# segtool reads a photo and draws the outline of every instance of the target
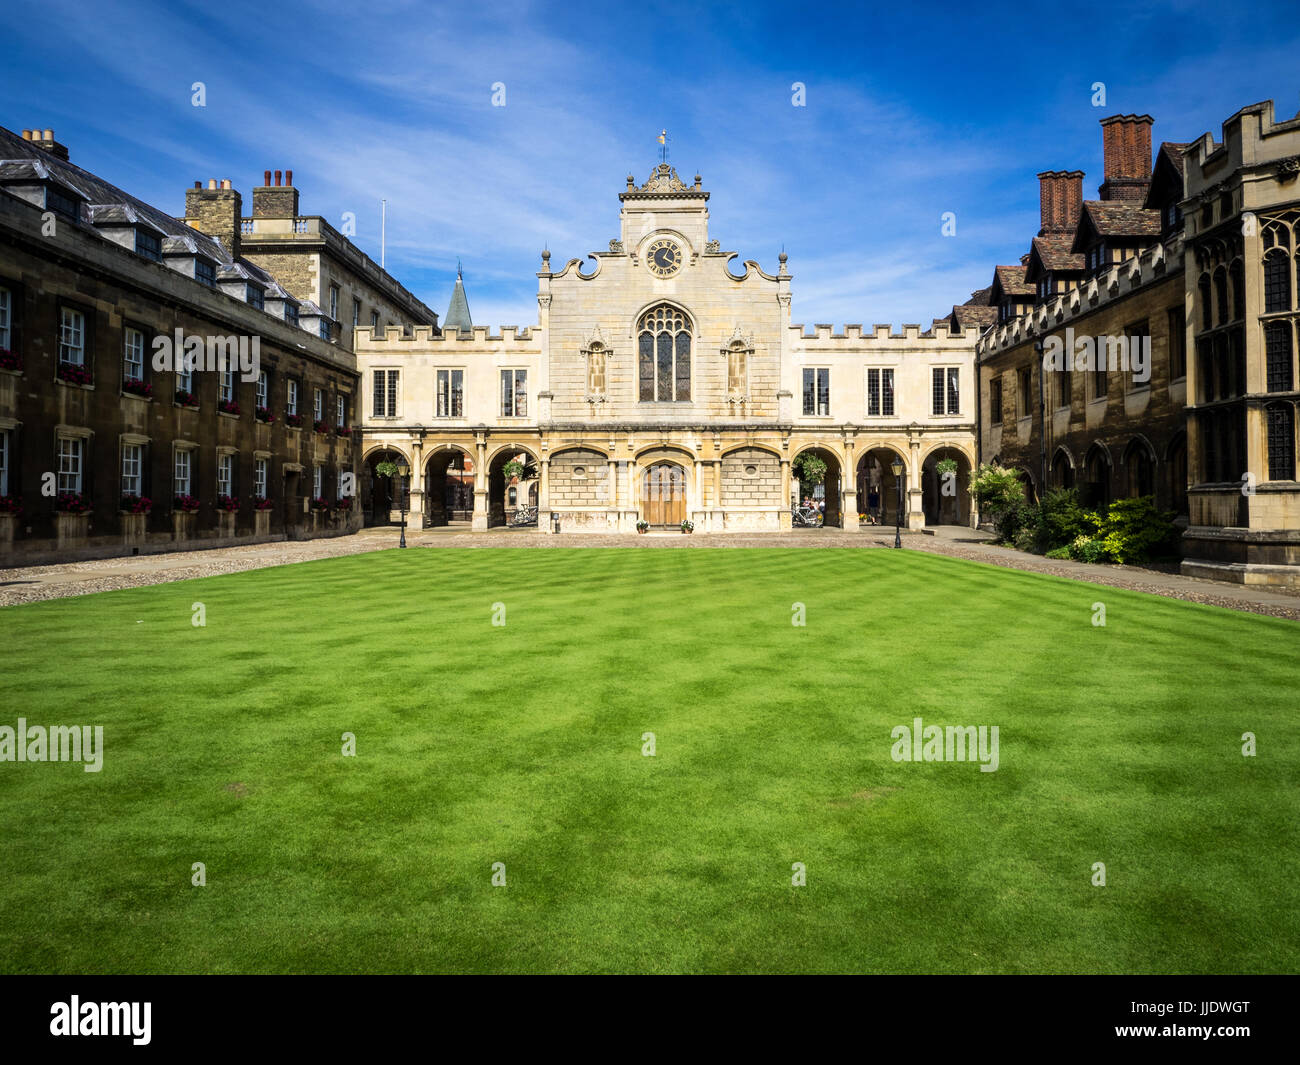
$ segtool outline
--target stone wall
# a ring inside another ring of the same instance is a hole
[[[610,490],[608,461],[603,454],[585,449],[575,449],[561,452],[553,456],[550,463],[549,500],[552,508],[603,507],[612,505],[613,501]]]
[[[721,499],[724,507],[781,506],[781,474],[779,458],[773,453],[755,448],[744,448],[724,456],[721,469],[722,487]]]

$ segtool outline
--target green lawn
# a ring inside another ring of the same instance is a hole
[[[0,972],[456,971],[1293,972],[1300,966],[1300,767],[1296,624],[901,550],[478,550],[390,551],[0,610],[0,725],[103,724],[107,754],[98,775],[73,764],[0,763]],[[928,724],[1000,726],[1000,765],[893,762],[890,731],[918,716]],[[1241,756],[1241,734],[1258,735],[1258,757]],[[191,863],[206,863],[207,887],[191,887]],[[342,733],[356,734],[357,757],[341,757]],[[1106,863],[1107,887],[1092,886],[1092,863]],[[794,862],[806,863],[807,886],[790,885]],[[506,863],[506,887],[491,886],[494,862]],[[792,626],[792,603],[806,604],[806,627]],[[656,734],[656,756],[642,756],[642,733]],[[191,625],[193,602],[205,604],[206,627]],[[1107,626],[1092,625],[1095,601],[1106,604]],[[493,603],[505,603],[506,625],[492,626]]]

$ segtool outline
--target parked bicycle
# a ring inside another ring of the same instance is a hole
[[[792,516],[792,523],[793,527],[820,528],[824,523],[824,516],[820,510],[815,507],[792,506],[791,510]]]
[[[537,507],[522,506],[517,508],[511,517],[509,524],[513,527],[518,526],[536,525],[538,521]]]

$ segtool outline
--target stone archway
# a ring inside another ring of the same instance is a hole
[[[813,445],[799,450],[792,462],[792,492],[797,478],[795,462],[801,455],[814,454],[826,464],[826,471],[822,484],[806,486],[799,482],[797,489],[798,496],[795,502],[802,502],[806,497],[822,508],[824,526],[843,527],[844,518],[841,512],[841,463],[836,454],[828,449]]]
[[[969,488],[971,470],[969,459],[958,447],[940,446],[929,453],[922,465],[922,505],[926,526],[949,525],[970,526],[971,500]],[[936,468],[943,462],[956,462],[956,469],[941,471]]]
[[[455,524],[469,524],[472,519],[474,501],[475,469],[472,455],[462,448],[450,445],[431,451],[426,461],[424,475],[424,527],[439,527]]]
[[[873,489],[877,522],[880,526],[897,524],[899,503],[899,485],[891,467],[896,459],[903,463],[902,492],[903,524],[907,525],[908,489],[907,457],[899,451],[889,446],[879,446],[867,450],[858,461],[856,475],[858,510],[871,516],[872,510]]]
[[[521,503],[531,497],[531,487],[538,479],[538,459],[530,449],[520,445],[512,445],[500,448],[488,462],[488,528],[511,525]],[[523,463],[523,472],[518,476],[506,478],[505,467],[513,461]],[[536,514],[534,510],[531,526],[535,528]]]
[[[400,507],[403,489],[409,494],[409,485],[401,486],[397,483],[400,479],[395,476],[391,478],[377,473],[374,468],[381,462],[398,462],[406,458],[400,452],[390,449],[380,449],[369,454],[364,461],[361,500],[364,524],[368,526],[399,524],[399,520],[392,516]]]

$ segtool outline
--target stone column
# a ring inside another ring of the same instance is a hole
[[[923,494],[921,484],[922,467],[921,456],[921,440],[915,439],[909,441],[909,449],[907,501],[908,509],[904,527],[915,530],[923,529],[925,525],[923,506]]]
[[[424,520],[424,481],[422,463],[422,442],[414,439],[411,443],[412,450],[408,516],[408,528],[422,528]]]
[[[472,531],[486,531],[488,527],[488,472],[486,466],[486,441],[479,438],[476,442],[475,469],[474,505],[471,525]]]
[[[549,491],[549,458],[543,458],[538,461],[539,476],[538,497],[538,530],[544,532],[550,532],[551,523],[550,518]]]
[[[858,518],[858,505],[856,489],[856,474],[855,443],[850,439],[845,446],[845,464],[841,471],[841,502],[842,528],[847,531],[862,531]]]
[[[786,457],[782,457],[780,461],[781,465],[781,508],[779,514],[779,528],[783,531],[788,531],[792,529],[792,519],[790,507],[791,467],[790,460]]]
[[[712,461],[713,468],[712,472],[713,476],[712,501],[713,506],[710,521],[710,531],[721,532],[725,526],[725,515],[722,502],[722,460],[718,458]]]

